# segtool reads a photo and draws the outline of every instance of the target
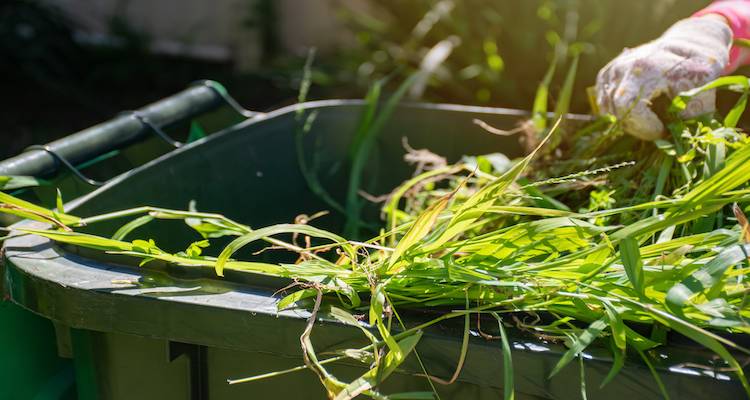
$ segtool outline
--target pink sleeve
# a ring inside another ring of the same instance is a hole
[[[702,16],[708,14],[718,14],[726,18],[732,30],[734,39],[746,39],[750,40],[750,0],[724,0],[715,2],[694,14],[693,17]],[[731,47],[729,63],[724,71],[730,73],[741,66],[750,64],[750,52],[739,46],[735,45]]]

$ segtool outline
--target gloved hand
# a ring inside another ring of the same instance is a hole
[[[717,78],[723,74],[728,64],[733,35],[730,25],[724,17],[716,14],[709,14],[704,16],[688,18],[677,22],[658,39],[632,49],[626,49],[599,72],[596,84],[596,96],[600,112],[612,114],[622,119],[623,128],[627,132],[646,141],[660,138],[665,127],[651,108],[651,101],[662,95],[672,98],[679,93],[701,85]],[[707,91],[693,98],[683,113],[683,117],[687,118],[715,111],[715,91]]]

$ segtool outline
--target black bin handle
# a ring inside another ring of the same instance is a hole
[[[114,150],[122,148],[155,134],[175,147],[179,147],[180,143],[172,140],[160,129],[214,110],[223,105],[228,105],[246,119],[258,114],[244,109],[230,96],[222,85],[215,81],[203,80],[195,83],[186,89],[176,94],[148,105],[136,111],[124,113],[108,121],[80,131],[42,146],[33,146],[23,153],[0,162],[0,175],[23,175],[40,177],[53,174],[62,166],[70,168]],[[83,177],[84,180],[93,185],[99,183]],[[74,174],[81,177],[80,173],[73,168]]]

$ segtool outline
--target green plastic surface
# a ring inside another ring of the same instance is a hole
[[[2,324],[0,330],[0,399],[33,399],[46,400],[75,398],[74,371],[71,361],[58,356],[53,326],[49,320],[36,315],[8,301],[0,301],[0,320]]]

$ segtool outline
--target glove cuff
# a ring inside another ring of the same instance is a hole
[[[743,39],[750,40],[750,1],[738,0],[726,0],[722,1],[717,1],[692,15],[698,17],[710,14],[717,14],[723,16],[727,21],[733,33],[733,39]],[[734,44],[730,49],[729,62],[725,69],[724,73],[730,73],[741,66],[750,64],[750,51],[746,48]]]

